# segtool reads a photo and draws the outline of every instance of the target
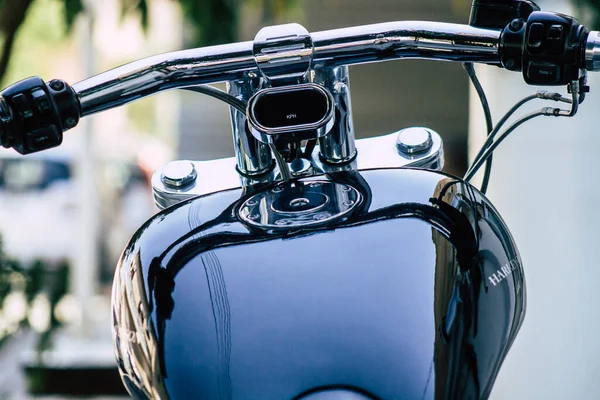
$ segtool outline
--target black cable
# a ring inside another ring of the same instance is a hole
[[[312,140],[308,140],[304,151],[303,156],[309,159],[310,159],[311,155],[315,148],[317,143],[317,139],[310,139]]]
[[[467,171],[465,177],[469,174],[473,166],[490,146],[492,144],[493,140],[502,127],[511,116],[522,106],[530,101],[537,99],[552,100],[567,103],[572,103],[572,100],[564,97],[558,93],[551,93],[544,91],[539,91],[525,97],[515,104],[501,119],[490,133],[480,150],[474,159],[473,164]]]
[[[536,94],[532,94],[522,99],[518,102],[505,114],[494,128],[489,132],[486,140],[476,156],[475,157],[472,166],[468,169],[466,174],[468,174],[474,165],[482,155],[489,147],[492,144],[493,140],[502,127],[511,116],[522,106],[526,103],[537,98]]]
[[[283,158],[281,154],[274,144],[269,144],[269,146],[272,152],[278,166],[280,170],[280,173],[282,180],[287,180],[291,179],[291,172],[286,162]]]
[[[225,102],[239,111],[245,115],[246,113],[247,104],[243,101],[233,96],[222,90],[216,88],[209,85],[197,85],[181,88],[184,90],[186,90],[204,94],[218,99]]]
[[[554,115],[548,113],[548,108],[535,111],[522,117],[517,120],[512,124],[499,136],[497,140],[490,144],[483,154],[478,159],[469,170],[465,176],[464,181],[470,181],[480,168],[492,154],[499,144],[511,133],[518,127],[524,123],[536,117],[540,116],[549,115]]]
[[[473,63],[462,63],[463,68],[469,77],[477,93],[481,103],[484,112],[486,123],[486,134],[489,136],[493,130],[493,124],[492,117],[488,101],[484,91],[477,76]],[[481,186],[480,191],[485,194],[488,186],[491,173],[493,158],[491,154],[486,163],[484,175]]]

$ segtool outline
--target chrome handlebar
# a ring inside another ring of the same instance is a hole
[[[588,35],[586,43],[585,54],[585,66],[587,71],[600,71],[600,32],[596,31],[591,31]]]
[[[313,43],[312,70],[400,59],[423,59],[500,64],[499,55],[500,30],[475,28],[468,25],[415,21],[404,21],[369,25],[311,33]],[[167,90],[202,84],[236,80],[245,77],[256,77],[260,74],[253,52],[253,41],[199,48],[156,55],[116,68],[80,82],[72,86],[79,98],[81,117],[125,104],[140,98]],[[286,53],[286,58],[300,57],[299,52],[303,50],[290,48]]]
[[[79,118],[170,89],[187,88],[205,92],[212,88],[199,85],[227,81],[229,94],[218,93],[220,98],[226,98],[231,105],[242,105],[231,109],[232,124],[239,171],[247,177],[262,174],[272,169],[272,158],[268,144],[248,130],[248,123],[255,122],[244,113],[244,105],[263,88],[313,82],[327,90],[336,109],[334,125],[327,125],[327,135],[301,131],[307,138],[318,139],[321,158],[333,166],[351,162],[356,156],[347,66],[398,59],[426,59],[448,61],[486,63],[522,72],[526,84],[572,85],[576,82],[583,96],[589,89],[585,83],[585,69],[592,71],[600,70],[600,33],[590,32],[572,17],[534,10],[526,19],[515,18],[502,29],[466,25],[434,22],[406,21],[377,24],[311,33],[297,23],[263,28],[252,41],[186,50],[152,56],[105,72],[71,86],[64,81],[54,80],[47,84],[38,77],[29,78],[8,87],[0,93],[0,144],[4,147],[12,147],[23,155],[61,145],[64,132],[76,126]],[[281,151],[289,153],[291,159],[297,152],[298,136],[289,136],[278,141]],[[306,126],[293,124],[289,126],[299,129]],[[296,146],[286,143],[295,140]]]

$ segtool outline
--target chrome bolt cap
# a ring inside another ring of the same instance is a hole
[[[410,128],[404,129],[398,132],[396,143],[397,148],[400,153],[411,155],[426,152],[432,147],[433,143],[431,131],[430,129],[419,127]]]
[[[161,176],[162,182],[167,186],[174,188],[180,188],[189,185],[195,181],[197,177],[197,173],[194,164],[189,161],[173,161],[166,165],[163,169]]]

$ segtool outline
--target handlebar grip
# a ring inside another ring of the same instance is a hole
[[[0,95],[0,144],[7,149],[11,147],[21,154],[27,154],[44,150],[61,145],[64,132],[76,126],[80,117],[79,105],[75,91],[62,80],[54,80],[46,84],[40,77],[30,77],[4,89]]]

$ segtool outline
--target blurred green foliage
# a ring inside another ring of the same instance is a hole
[[[297,0],[171,0],[179,3],[187,20],[191,25],[193,32],[191,45],[198,46],[218,44],[236,40],[239,12],[243,4],[250,3],[263,9],[263,21],[271,21],[290,7],[297,3]],[[52,37],[64,33],[69,34],[78,16],[86,12],[86,4],[93,4],[93,0],[0,0],[0,81],[4,77],[15,46],[19,30],[30,13],[33,4],[44,3],[43,8],[56,10],[58,6],[62,11],[62,24],[50,24],[43,19],[35,19],[40,28],[40,34]],[[132,14],[139,14],[142,28],[147,28],[149,23],[150,0],[120,0],[121,12],[122,17]],[[65,26],[63,32],[57,32],[56,27],[61,25]],[[50,19],[55,18],[57,13],[50,12]]]
[[[2,308],[6,306],[5,301],[11,293],[20,292],[24,294],[25,306],[29,312],[36,296],[42,293],[46,293],[49,303],[50,323],[46,330],[40,333],[38,344],[38,350],[42,351],[48,348],[52,332],[61,325],[55,314],[55,308],[59,301],[67,294],[70,274],[70,265],[64,260],[57,264],[38,259],[27,265],[23,265],[16,260],[6,257],[2,251],[2,246],[0,241],[0,318],[9,311]],[[7,321],[5,317],[0,323],[0,345],[9,337],[11,332],[6,324]],[[14,321],[19,326],[28,326],[26,315],[22,315],[20,320]]]
[[[588,28],[597,30],[600,29],[600,0],[572,0],[578,9],[578,16],[582,21]]]
[[[8,83],[12,83],[29,76],[49,74],[51,66],[49,62],[40,62],[40,60],[54,60],[62,58],[68,49],[68,34],[64,27],[65,23],[63,5],[56,0],[36,0],[35,4],[27,12],[26,22],[20,27],[10,54],[10,66],[0,76],[2,83],[2,87]]]

